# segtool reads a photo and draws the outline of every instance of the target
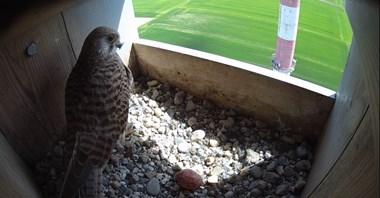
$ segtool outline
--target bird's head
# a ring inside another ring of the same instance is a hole
[[[118,32],[113,29],[106,27],[97,27],[88,35],[84,43],[82,50],[84,49],[88,50],[89,49],[95,50],[91,52],[94,52],[104,54],[111,53],[115,53],[117,48],[121,48],[123,44],[123,43],[120,42],[120,36]]]

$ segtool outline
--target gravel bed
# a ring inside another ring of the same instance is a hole
[[[135,81],[136,90],[131,99],[129,114],[129,125],[124,138],[117,144],[103,173],[103,190],[106,197],[166,197],[232,197],[295,198],[300,196],[307,179],[308,173],[311,168],[313,155],[311,147],[301,135],[293,133],[290,129],[276,130],[272,129],[263,122],[252,117],[243,115],[231,109],[222,109],[205,100],[195,97],[180,90],[154,80],[142,78]],[[41,162],[37,163],[33,172],[37,183],[46,197],[56,197],[59,178],[63,175],[62,168],[65,142],[63,138]],[[182,188],[176,183],[175,178],[176,173],[185,167],[196,171],[203,179],[204,185],[193,192]]]

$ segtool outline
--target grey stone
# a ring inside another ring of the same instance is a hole
[[[228,191],[228,192],[224,194],[225,198],[230,198],[234,197],[234,192],[232,191]]]
[[[284,171],[283,166],[278,166],[276,167],[276,171],[279,175],[283,175],[284,173]]]
[[[297,170],[302,171],[308,171],[311,167],[311,165],[309,161],[307,160],[301,160],[297,162],[295,166],[297,169]]]
[[[175,105],[179,105],[183,103],[185,95],[186,95],[185,92],[181,91],[180,91],[176,93],[174,99],[174,103]]]
[[[286,166],[284,169],[284,176],[289,177],[295,174],[295,170],[291,167],[290,166]]]
[[[298,146],[296,150],[296,156],[302,159],[303,159],[307,158],[308,154],[308,150],[304,147],[302,146]]]
[[[256,187],[260,189],[265,189],[267,185],[267,182],[263,180],[259,180],[258,182],[257,180]]]
[[[257,166],[252,166],[252,168],[250,170],[250,174],[255,178],[261,178],[263,174],[261,168]]]
[[[211,109],[215,108],[215,105],[211,102],[207,100],[203,100],[202,105],[203,103],[203,107],[204,106],[207,108]]]
[[[255,188],[251,190],[251,195],[254,197],[258,197],[262,195],[262,190],[259,189],[259,188]]]
[[[281,179],[279,175],[275,173],[271,172],[265,172],[263,175],[263,179],[268,182],[273,183],[278,183]]]
[[[275,192],[276,195],[283,196],[288,194],[289,192],[289,186],[287,184],[283,184],[278,186],[277,185]]]
[[[127,189],[126,185],[122,185],[119,190],[119,191],[121,195],[126,195],[127,191]]]
[[[262,128],[266,127],[266,124],[263,122],[259,120],[257,120],[256,119],[255,124],[257,128]]]
[[[222,124],[223,122],[223,127],[227,128],[231,128],[234,124],[235,123],[233,118],[232,117],[229,117],[225,120],[223,120]]]
[[[266,168],[267,171],[274,171],[275,170],[277,166],[277,162],[276,161],[272,161]]]
[[[108,178],[104,176],[102,177],[103,183],[104,186],[108,186],[110,182]]]
[[[294,186],[295,188],[295,189],[299,190],[303,188],[305,188],[303,187],[307,184],[306,183],[302,177],[299,177]]]
[[[289,165],[289,161],[287,157],[285,156],[280,156],[278,159],[278,164],[280,165],[284,165],[285,166]]]
[[[142,163],[146,164],[149,160],[149,157],[145,154],[144,153],[140,155],[140,159]]]
[[[151,99],[157,99],[157,98],[159,95],[159,91],[158,90],[154,90],[151,97],[153,98]]]
[[[229,180],[228,178],[228,183],[233,184],[237,183],[241,178],[240,177],[240,176],[233,174],[235,175],[230,176]]]
[[[146,189],[148,193],[149,194],[155,196],[159,194],[161,189],[159,180],[157,178],[153,178],[151,179],[150,179],[146,187]]]
[[[172,166],[172,170],[177,172],[183,169],[181,167],[179,164],[175,164]]]
[[[148,172],[144,174],[150,179],[154,178],[157,174],[156,172]]]
[[[111,184],[112,188],[116,190],[120,188],[121,186],[120,182],[116,181],[112,181]]]
[[[190,117],[187,122],[190,126],[192,126],[196,124],[197,123],[197,119],[194,117]]]
[[[196,109],[196,106],[193,101],[192,102],[191,100],[187,102],[185,110],[189,112],[190,111],[192,111]]]

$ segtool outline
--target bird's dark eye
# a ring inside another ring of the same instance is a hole
[[[114,36],[113,35],[109,35],[107,38],[109,42],[110,40],[110,42],[114,41]]]

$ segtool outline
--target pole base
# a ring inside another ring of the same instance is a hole
[[[290,76],[291,73],[295,70],[296,60],[294,59],[292,60],[292,64],[290,68],[285,68],[281,67],[281,63],[276,61],[275,58],[275,53],[272,57],[272,67],[273,71],[276,71],[283,74]]]

